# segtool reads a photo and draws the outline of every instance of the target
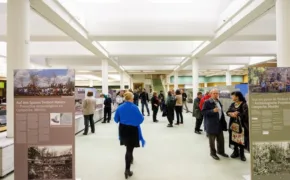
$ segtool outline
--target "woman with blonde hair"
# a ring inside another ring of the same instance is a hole
[[[125,101],[122,106],[119,106],[116,111],[114,119],[116,123],[119,123],[119,134],[120,144],[126,146],[125,163],[126,163],[125,172],[125,178],[132,177],[133,173],[130,169],[131,165],[133,162],[133,152],[134,148],[136,148],[140,147],[140,142],[139,144],[140,140],[143,148],[145,145],[145,141],[142,135],[142,131],[140,125],[144,122],[144,118],[137,106],[133,103],[134,96],[132,92],[128,92],[124,94]]]
[[[82,105],[84,118],[84,123],[85,127],[83,135],[87,135],[88,131],[89,123],[91,127],[91,132],[94,133],[95,133],[95,128],[94,121],[93,119],[96,108],[96,100],[93,96],[93,92],[89,91],[88,93],[87,91],[87,96],[84,101]]]

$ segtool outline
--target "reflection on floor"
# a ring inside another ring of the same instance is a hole
[[[177,179],[190,180],[194,179],[203,180],[215,179],[218,180],[244,180],[243,175],[249,174],[250,170],[250,165],[249,161],[245,162],[235,159],[226,159],[222,158],[218,161],[213,160],[209,155],[208,140],[205,135],[198,135],[194,134],[194,123],[195,121],[190,113],[184,113],[185,124],[172,128],[166,128],[167,120],[159,113],[159,123],[152,123],[152,117],[146,117],[143,127],[143,131],[147,144],[145,148],[139,148],[134,151],[134,165],[131,167],[135,175],[130,179],[135,180],[179,180]],[[102,179],[105,180],[117,180],[124,179],[124,158],[125,148],[120,146],[118,140],[117,126],[113,121],[109,124],[102,124],[98,123],[96,126],[96,133],[85,136],[80,135],[76,136],[76,176],[82,180]],[[13,180],[13,174],[4,179],[7,180]],[[228,155],[232,152],[230,148],[226,148]],[[228,140],[228,134],[225,133],[226,143]],[[246,158],[250,159],[248,153]]]

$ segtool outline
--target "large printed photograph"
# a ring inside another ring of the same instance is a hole
[[[276,177],[288,175],[290,178],[290,142],[257,142],[252,144],[253,168],[253,175],[256,176],[278,176]]]
[[[277,93],[290,92],[290,68],[286,68],[266,67],[252,67],[248,69],[249,81],[249,89],[251,93]]]
[[[56,96],[74,96],[75,78],[75,74],[74,70],[62,69],[43,69],[39,70],[35,69],[28,70],[14,70],[14,95],[19,97],[32,96],[47,97]]]
[[[28,148],[28,179],[31,180],[46,180],[50,179],[54,180],[61,179],[72,179],[73,177],[73,155],[72,146],[32,146]]]

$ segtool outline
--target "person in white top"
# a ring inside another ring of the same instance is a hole
[[[119,106],[124,103],[123,92],[122,90],[118,92],[116,98],[116,102],[118,106]]]

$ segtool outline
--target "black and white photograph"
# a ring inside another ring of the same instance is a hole
[[[61,113],[50,113],[50,125],[55,126],[56,125],[60,125]]]
[[[284,142],[257,142],[252,144],[253,162],[253,172],[254,176],[281,176],[290,175],[290,142]]]
[[[28,179],[31,180],[47,180],[51,179],[55,180],[60,179],[72,179],[73,175],[72,168],[73,163],[72,160],[72,146],[32,146],[28,148]]]
[[[53,126],[57,126],[61,125],[63,126],[72,125],[72,121],[73,117],[72,118],[72,113],[50,113],[50,125]]]

